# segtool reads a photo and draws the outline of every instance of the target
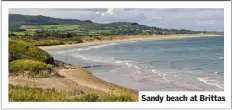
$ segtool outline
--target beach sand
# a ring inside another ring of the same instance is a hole
[[[131,41],[148,40],[154,40],[171,39],[182,38],[195,37],[212,36],[221,36],[223,35],[219,35],[203,34],[175,34],[171,35],[138,35],[122,36],[115,36],[113,40],[107,40],[97,41],[87,42],[75,44],[58,45],[48,46],[40,46],[38,47],[46,51],[53,50],[67,49],[77,47],[81,47],[90,46],[99,45],[107,43],[111,43],[122,42]]]

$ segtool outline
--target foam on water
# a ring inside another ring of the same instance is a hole
[[[78,53],[82,51],[87,51],[93,49],[101,48],[109,46],[118,45],[118,43],[110,43],[106,44],[93,46],[90,46],[82,48],[78,48],[66,50],[57,52],[59,54],[65,53],[76,52]]]
[[[219,59],[224,59],[224,57],[220,57]]]
[[[121,66],[121,64],[125,65],[129,68],[135,68],[136,72],[139,74],[141,74],[141,68],[140,68],[136,65],[131,62],[132,61],[127,61],[115,60],[115,62],[114,60],[115,64],[120,64]]]
[[[134,43],[132,42],[138,42],[136,41],[130,41],[130,42]]]
[[[111,64],[111,61],[109,60],[104,59],[100,58],[95,58],[92,56],[88,56],[80,54],[73,54],[69,55],[75,58],[78,58],[89,61],[102,63],[106,63]]]
[[[155,71],[157,70],[155,69],[150,70],[154,73],[158,74],[161,78],[168,82],[169,82],[171,81],[166,78],[166,76],[167,74]]]
[[[211,80],[210,77],[201,77],[203,78],[200,77],[196,78],[200,81],[205,83],[206,84],[213,86],[215,86],[221,89],[224,89],[224,84],[220,84],[220,82],[216,80]]]

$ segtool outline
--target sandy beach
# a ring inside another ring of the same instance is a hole
[[[154,40],[171,39],[181,38],[194,37],[211,36],[221,36],[223,35],[218,35],[202,34],[176,34],[172,35],[140,35],[124,36],[117,36],[112,40],[96,41],[89,42],[85,42],[77,44],[71,44],[61,45],[45,46],[40,46],[38,47],[44,50],[53,50],[66,49],[75,47],[79,47],[90,46],[103,44],[108,43],[120,42],[131,41],[148,40]]]
[[[62,90],[74,92],[74,94],[93,93],[101,95],[103,95],[107,93],[122,94],[123,93],[132,95],[136,100],[138,97],[138,91],[121,86],[111,82],[112,81],[114,81],[112,79],[108,81],[104,80],[102,80],[102,78],[96,76],[92,73],[81,67],[75,64],[75,68],[63,69],[59,69],[57,70],[59,74],[63,76],[63,78],[54,77],[46,78],[35,78],[13,77],[9,77],[9,84],[18,85],[16,84],[27,85],[34,87],[47,88],[54,88],[57,90]],[[214,36],[221,36],[219,35],[197,34],[187,34],[185,35],[173,35],[141,36],[142,35],[131,36],[115,37],[115,39],[110,41],[100,41],[86,42],[78,44],[66,45],[44,46],[40,46],[40,48],[48,52],[49,51],[58,51],[64,49],[68,49],[72,48],[90,46],[103,44],[108,43],[120,42],[129,41],[150,40],[174,39],[190,37]],[[185,88],[171,85],[167,83],[162,83],[161,79],[157,79],[157,88],[161,88],[164,87],[169,88],[173,90],[175,90],[174,88],[178,88],[177,90],[189,90],[198,91],[202,89],[198,88]],[[65,62],[68,63],[70,62]]]

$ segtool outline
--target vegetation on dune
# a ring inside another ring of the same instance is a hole
[[[34,102],[38,101],[36,102],[43,101],[64,101],[66,100],[65,95],[67,95],[63,92],[55,92],[55,89],[47,89],[43,90],[42,88],[31,88],[28,86],[13,85],[9,84],[9,101],[14,102],[20,102],[25,101],[23,102],[27,102],[31,101],[30,102],[34,101]]]
[[[109,94],[101,96],[96,94],[92,94],[74,95],[74,96],[72,95],[68,92],[62,91],[57,91],[54,89],[48,89],[36,88],[32,88],[28,86],[10,85],[9,86],[9,101],[14,102],[20,101],[21,102],[27,102],[32,101],[37,102],[46,101],[50,102],[54,101],[59,102],[57,101],[68,102],[108,102],[123,102],[127,101],[128,102],[132,102],[137,101],[137,100],[129,95],[121,95]]]
[[[53,57],[51,55],[35,46],[28,43],[24,42],[20,40],[17,40],[9,39],[9,62],[20,59],[28,59],[37,60],[48,64],[52,64],[54,61]]]
[[[97,100],[101,102],[106,102],[110,101],[114,102],[118,102],[131,101],[129,102],[137,101],[137,99],[133,97],[127,93],[128,94],[122,94],[118,95],[111,93],[109,94],[105,94],[107,95],[102,96]]]
[[[44,77],[57,76],[58,74],[51,66],[42,62],[37,61],[33,60],[16,60],[11,62],[10,61],[9,68],[10,76],[20,76],[36,78]]]
[[[61,45],[67,43],[67,41],[60,40],[51,38],[49,39],[41,39],[43,38],[38,39],[33,37],[23,36],[25,37],[14,36],[10,36],[10,39],[21,41],[28,43],[35,46],[44,46],[57,45]]]
[[[38,44],[38,42],[34,43],[30,40],[25,40],[25,37],[24,39],[18,38],[13,39],[9,38],[9,76],[17,76],[30,77],[34,78],[34,77],[38,78],[41,77],[45,77],[58,76],[59,74],[54,70],[52,66],[48,65],[49,64],[54,64],[54,60],[52,56],[46,52],[35,46],[34,45]]]

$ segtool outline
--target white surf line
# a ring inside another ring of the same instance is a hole
[[[218,87],[220,89],[224,89],[224,87],[218,83],[220,82],[216,80],[210,80],[209,81],[210,77],[202,78],[198,78],[200,77],[196,78],[200,81],[205,83],[205,84]],[[211,83],[210,84],[210,82],[211,82]]]

